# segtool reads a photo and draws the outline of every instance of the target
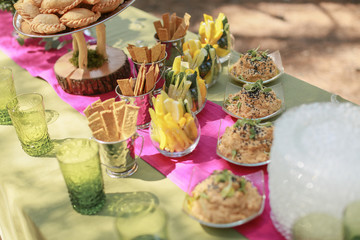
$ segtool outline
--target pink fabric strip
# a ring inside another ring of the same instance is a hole
[[[82,113],[87,106],[98,99],[106,100],[106,99],[117,96],[116,95],[115,91],[104,94],[91,96],[84,96],[68,94],[59,85],[56,78],[53,67],[55,63],[59,58],[70,50],[72,50],[72,46],[71,41],[64,47],[59,50],[44,51],[44,43],[38,44],[42,40],[38,38],[26,39],[24,46],[20,46],[13,35],[15,31],[12,24],[12,15],[7,12],[0,11],[0,49],[12,59],[20,66],[28,71],[32,76],[44,79],[51,85],[52,85],[57,94],[66,102],[78,111]],[[66,35],[68,36],[61,37],[60,40],[72,40],[71,35]]]
[[[262,215],[251,222],[235,228],[247,238],[259,240],[264,239],[270,239],[274,240],[283,238],[276,230],[273,225],[270,218],[270,209],[268,197],[268,174],[265,166],[252,168],[241,167],[230,163],[217,156],[216,151],[217,138],[220,122],[222,120],[221,128],[222,130],[234,123],[233,119],[223,112],[220,106],[208,101],[202,112],[197,115],[201,126],[201,136],[199,144],[193,153],[184,157],[175,159],[164,157],[153,147],[147,130],[138,131],[144,136],[145,141],[143,151],[141,157],[143,159],[166,176],[184,191],[187,191],[187,189],[193,167],[197,166],[210,172],[216,169],[229,169],[237,174],[249,174],[260,170],[264,171],[265,179],[266,204],[265,209]],[[20,46],[12,35],[14,31],[12,24],[12,15],[6,12],[0,12],[0,49],[12,59],[20,66],[25,69],[33,76],[45,79],[54,89],[61,98],[75,109],[82,113],[87,106],[99,98],[103,100],[116,96],[115,92],[92,96],[86,96],[72,95],[67,93],[62,90],[58,83],[54,73],[53,66],[57,59],[72,48],[70,43],[60,50],[44,51],[43,44],[39,45],[40,39],[27,39],[25,46]],[[70,36],[61,38],[69,40]]]

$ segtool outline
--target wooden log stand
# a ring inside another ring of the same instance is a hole
[[[89,69],[87,67],[87,46],[82,32],[79,32],[73,35],[73,50],[75,51],[79,50],[79,68],[76,68],[70,61],[73,55],[73,51],[69,52],[58,59],[54,66],[55,73],[59,84],[64,91],[71,94],[82,95],[91,95],[109,92],[114,90],[117,85],[116,79],[129,78],[131,74],[130,67],[127,56],[122,50],[112,47],[106,46],[105,29],[105,25],[101,24],[96,29],[97,33],[98,45],[89,47],[92,49],[96,49],[98,53],[102,54],[107,60],[101,67]]]

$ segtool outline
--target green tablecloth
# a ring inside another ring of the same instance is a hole
[[[95,216],[83,216],[75,212],[70,205],[66,187],[56,160],[53,156],[34,158],[25,154],[22,150],[13,126],[0,126],[0,150],[1,154],[0,167],[0,228],[4,240],[43,239],[92,239],[96,240],[105,239],[117,239],[114,222],[117,204],[124,192],[144,191],[153,193],[159,198],[160,204],[168,212],[169,218],[168,227],[170,239],[242,239],[241,235],[232,229],[213,229],[202,226],[185,215],[181,209],[184,193],[174,184],[156,170],[143,161],[139,159],[139,170],[131,177],[124,179],[113,179],[104,174],[105,190],[107,197],[107,203],[105,209]],[[0,66],[7,66],[13,69],[17,93],[38,92],[44,96],[44,100],[48,115],[52,120],[48,127],[51,138],[59,141],[68,138],[87,138],[91,136],[86,119],[70,106],[61,100],[47,82],[33,77],[7,57],[4,53],[0,52]],[[131,7],[117,17],[107,22],[107,44],[123,49],[129,43],[135,43],[141,39],[145,45],[156,43],[153,38],[154,30],[152,23],[156,18],[140,10]],[[282,82],[284,90],[286,109],[305,103],[324,101],[330,101],[331,94],[288,75],[284,74],[276,83]],[[229,80],[227,76],[223,74],[216,84],[209,89],[208,99],[217,103],[222,103],[224,88]],[[195,36],[188,34],[187,39]]]

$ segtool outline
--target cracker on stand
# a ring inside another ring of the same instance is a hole
[[[99,102],[93,106],[93,103],[87,107],[87,112],[92,112],[92,114],[88,116],[86,115],[89,122],[88,124],[92,132],[94,137],[98,140],[106,142],[111,142],[123,140],[133,135],[136,131],[137,118],[139,107],[128,104],[126,104],[124,100],[122,101],[115,102],[115,98],[107,100],[103,102]],[[105,105],[109,108],[107,109],[98,110],[94,111],[94,107],[102,106]]]
[[[131,82],[131,78],[129,79],[118,79],[117,82],[122,94],[122,95],[129,96],[134,96],[134,92],[133,89]]]
[[[190,24],[190,20],[191,16],[187,13],[186,12],[183,18],[176,16],[176,13],[172,13],[170,17],[169,13],[164,13],[162,16],[163,24],[161,24],[161,21],[156,21],[153,23],[159,40],[162,41],[166,41],[173,40],[181,38],[185,36]]]
[[[159,42],[151,48],[145,47],[137,47],[129,43],[127,48],[132,60],[138,63],[149,63],[156,62],[164,58],[166,54],[162,54],[163,48],[165,51],[165,44],[162,44]]]
[[[133,134],[136,130],[136,125],[138,113],[140,107],[131,105],[127,105],[127,106],[125,109],[125,113],[124,115],[126,116],[123,121],[122,128],[122,133],[125,139],[133,135]],[[135,121],[135,125],[133,124]]]
[[[113,111],[109,110],[105,110],[101,112],[100,113],[102,122],[106,133],[108,137],[108,141],[113,142],[111,141],[116,141],[120,139],[118,130],[117,129],[117,125],[115,119],[115,115],[114,117]]]
[[[144,62],[140,67],[138,73],[138,75],[135,82],[134,82],[132,78],[128,79],[121,79],[117,80],[117,82],[121,91],[121,94],[125,96],[138,96],[147,93],[153,89],[154,87],[159,74],[159,65],[154,63],[150,66],[148,70],[146,70],[146,67]]]

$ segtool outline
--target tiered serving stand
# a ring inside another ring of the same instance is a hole
[[[13,26],[18,33],[25,36],[35,38],[52,38],[64,36],[71,34],[73,39],[73,51],[67,53],[58,59],[54,65],[54,70],[59,84],[65,92],[78,95],[91,95],[109,92],[114,90],[117,84],[116,80],[129,77],[131,73],[127,56],[122,50],[108,46],[106,46],[106,39],[105,22],[116,16],[122,12],[135,2],[135,0],[125,0],[120,6],[113,11],[109,13],[102,14],[100,18],[95,22],[87,26],[76,29],[71,29],[67,28],[65,31],[55,34],[48,34],[26,33],[21,30],[21,25],[22,17],[16,12],[13,18]],[[89,48],[95,49],[107,59],[101,67],[88,69],[87,66],[87,59],[88,47],[84,35],[84,31],[93,27],[96,28],[97,45]],[[73,57],[73,52],[79,50],[79,66],[77,69],[69,60]]]

